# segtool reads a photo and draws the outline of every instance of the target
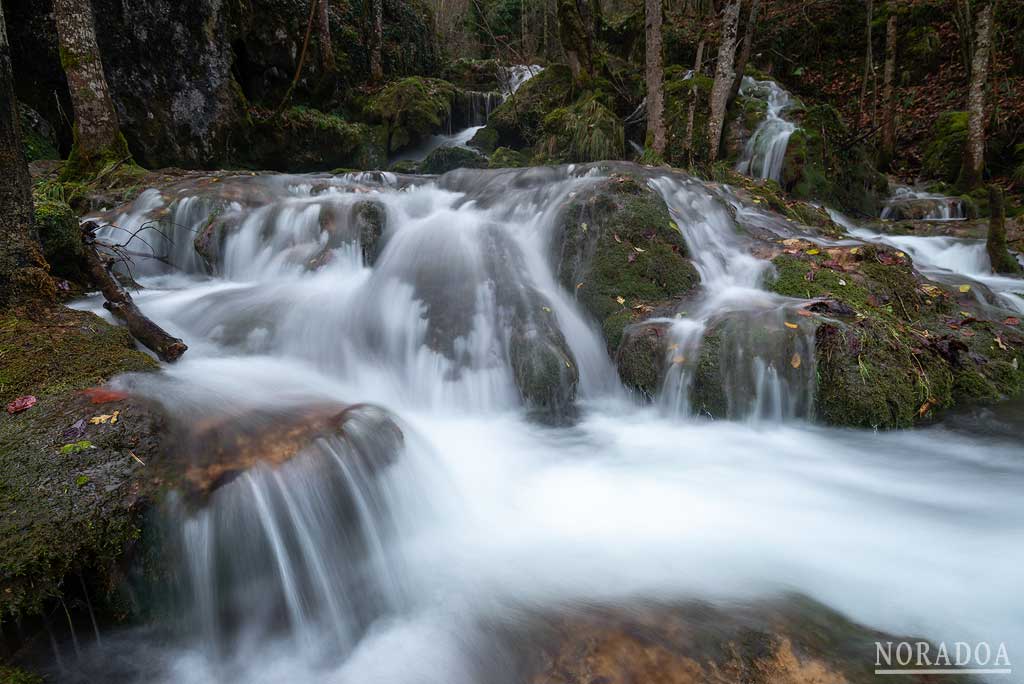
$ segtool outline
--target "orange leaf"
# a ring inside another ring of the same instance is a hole
[[[123,400],[128,398],[128,394],[124,392],[100,387],[95,387],[83,390],[82,394],[89,398],[92,404],[100,404]]]

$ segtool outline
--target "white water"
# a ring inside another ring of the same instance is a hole
[[[772,80],[758,81],[748,76],[744,76],[741,83],[740,93],[745,96],[764,100],[766,104],[766,114],[764,119],[755,130],[748,141],[736,167],[738,172],[760,178],[766,178],[779,181],[789,139],[797,127],[782,116],[792,104],[791,95]]]
[[[441,147],[452,147],[469,148],[468,143],[478,131],[484,127],[482,124],[464,128],[452,134],[432,134],[423,144],[399,152],[393,156],[392,162],[407,160],[416,161],[422,161],[433,151]]]
[[[892,220],[898,220],[902,218],[919,218],[920,220],[937,221],[962,220],[966,218],[964,203],[959,199],[918,190],[904,186],[898,186],[892,196],[883,207],[881,214],[881,219]]]
[[[1012,655],[1024,648],[1024,603],[1018,590],[1024,561],[1021,446],[937,429],[886,434],[818,428],[803,423],[707,421],[635,405],[619,387],[597,331],[553,278],[548,256],[560,206],[599,177],[592,168],[452,173],[433,183],[395,187],[398,179],[286,177],[235,180],[222,219],[232,226],[216,277],[208,277],[183,244],[216,204],[205,198],[178,203],[174,221],[190,220],[166,256],[193,275],[167,275],[158,263],[139,267],[148,289],[137,296],[142,310],[188,341],[190,352],[163,374],[125,381],[184,418],[284,410],[324,401],[373,401],[395,414],[406,439],[401,449],[367,428],[346,446],[329,440],[277,470],[257,469],[218,490],[208,507],[169,514],[181,537],[180,580],[183,593],[170,612],[183,623],[170,633],[141,630],[108,639],[74,667],[96,681],[191,682],[483,683],[515,681],[496,633],[566,606],[685,600],[742,601],[799,590],[875,628],[937,639],[1006,641]],[[705,327],[716,311],[764,313],[778,327],[787,303],[758,289],[766,264],[750,256],[723,206],[700,183],[675,177],[654,180],[696,257],[705,287],[695,310],[673,325]],[[552,429],[527,420],[509,367],[510,324],[522,302],[546,303],[579,371],[583,416],[575,426]],[[343,241],[357,200],[378,200],[387,210],[386,246],[370,268],[357,241]],[[163,202],[151,192],[120,223],[130,229]],[[376,451],[391,454],[394,463],[374,469],[354,468]],[[322,229],[321,216],[333,217],[338,233]]]

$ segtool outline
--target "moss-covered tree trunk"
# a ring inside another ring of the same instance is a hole
[[[662,39],[662,0],[646,0],[645,6],[646,24],[646,75],[648,130],[648,143],[651,150],[660,157],[664,155],[666,144],[666,132],[664,116],[664,97]]]
[[[1016,259],[1009,251],[1006,244],[1005,210],[1003,193],[1001,187],[991,184],[988,189],[990,214],[988,235],[986,243],[986,247],[992,268],[995,273],[1018,274],[1022,270]]]
[[[9,45],[2,6],[0,9],[0,174],[4,175],[0,187],[0,310],[28,300],[52,299],[54,292],[34,229],[31,182],[21,140]]]
[[[93,175],[107,163],[129,158],[127,146],[121,133],[100,57],[91,0],[54,0],[54,10],[58,32],[62,65],[66,74],[75,116],[75,140],[65,175],[70,177]]]
[[[587,84],[594,75],[593,45],[594,35],[594,25],[596,8],[591,5],[593,0],[558,0],[557,11],[559,38],[576,83]]]
[[[968,131],[966,148],[958,184],[965,190],[971,190],[981,183],[984,167],[986,113],[985,108],[985,91],[987,86],[989,66],[992,49],[993,11],[993,1],[983,3],[977,14],[975,46],[972,63],[970,85],[968,99]]]
[[[868,86],[870,80],[873,72],[873,40],[872,31],[873,9],[873,0],[867,0],[866,7],[866,36],[865,59],[863,76],[860,97],[860,110],[862,117],[866,109]]]
[[[710,104],[707,135],[709,162],[717,160],[721,139],[725,113],[735,74],[735,64],[738,20],[741,0],[730,0],[722,12],[721,27],[721,42],[719,48],[714,82],[710,96]]]
[[[383,44],[383,0],[373,0],[371,9],[372,13],[371,22],[372,22],[370,48],[370,68],[372,81],[379,82],[383,80],[383,64],[382,60]]]
[[[888,169],[895,155],[896,137],[895,74],[897,35],[897,15],[893,13],[888,17],[886,35],[886,57],[884,69],[884,105],[885,109],[879,165],[883,170]]]
[[[733,84],[729,99],[731,101],[737,96],[739,91],[744,74],[752,52],[753,41],[760,5],[760,0],[752,0],[739,55],[737,59],[735,76],[733,80]]]
[[[329,0],[318,0],[319,4],[318,11],[319,16],[318,23],[318,32],[321,61],[321,66],[324,72],[330,72],[334,70],[335,64],[329,19]]]

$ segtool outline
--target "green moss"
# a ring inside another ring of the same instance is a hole
[[[81,440],[77,442],[66,444],[59,449],[59,453],[63,455],[71,455],[80,453],[89,449],[93,448],[93,444],[87,440]]]
[[[518,168],[528,166],[529,160],[521,153],[506,147],[500,147],[491,154],[489,162],[489,168]]]
[[[713,86],[713,79],[703,75],[697,75],[684,80],[683,76],[686,70],[676,65],[666,69],[665,104],[665,117],[667,128],[666,160],[676,166],[687,166],[708,158],[707,139],[707,112],[705,104]],[[691,104],[694,104],[694,118],[691,141],[687,135],[687,126]],[[687,149],[688,140],[692,145],[692,149]]]
[[[387,131],[386,149],[389,153],[417,143],[432,133],[438,131],[451,112],[452,104],[458,90],[452,83],[439,79],[411,76],[390,83],[369,99],[366,108],[371,116],[384,123]]]
[[[39,233],[45,256],[53,274],[59,277],[79,282],[85,280],[84,251],[77,215],[64,201],[35,197],[35,225]]]
[[[383,129],[372,127],[364,123],[352,123],[339,115],[296,105],[276,115],[266,110],[252,110],[251,115],[254,122],[250,143],[243,156],[246,162],[253,166],[291,172],[325,171],[341,167],[357,169],[381,168],[385,163]]]
[[[960,171],[962,157],[967,138],[968,112],[963,111],[948,111],[940,114],[935,123],[931,140],[925,148],[922,166],[923,174],[951,183],[956,181]]]
[[[480,151],[485,154],[490,154],[498,148],[498,134],[497,130],[489,126],[485,126],[477,131],[472,138],[468,141],[468,145]]]
[[[442,174],[457,168],[486,168],[488,164],[487,158],[470,149],[452,146],[442,146],[430,152],[420,165],[420,172],[426,174]]]
[[[632,323],[633,316],[630,310],[624,308],[620,311],[616,312],[605,318],[602,324],[602,329],[609,348],[612,349],[617,349],[621,344],[626,327]]]
[[[121,165],[135,166],[125,138],[119,131],[114,141],[108,146],[94,151],[84,149],[79,140],[79,135],[76,127],[74,133],[74,139],[71,154],[61,170],[60,177],[62,181],[88,181],[94,179],[101,174]]]
[[[497,131],[499,146],[521,149],[537,144],[543,137],[542,124],[546,117],[557,108],[569,105],[573,100],[574,95],[571,72],[566,65],[551,65],[522,85],[514,94],[492,112],[487,125]]]
[[[4,359],[0,371],[0,403],[4,404],[17,396],[52,394],[94,386],[115,373],[155,369],[158,365],[149,356],[135,349],[133,341],[125,328],[112,326],[91,313],[66,310],[58,319],[47,319],[36,321],[8,316],[0,319],[0,359]]]
[[[28,672],[19,668],[14,668],[0,665],[0,681],[4,684],[44,684],[44,679],[40,676]]]
[[[713,330],[704,335],[701,344],[698,361],[694,372],[691,390],[691,400],[694,411],[698,414],[719,418],[728,416],[728,400],[725,389],[724,375],[721,366],[721,335]]]
[[[623,339],[615,358],[619,376],[625,386],[640,392],[644,397],[651,398],[657,394],[660,378],[660,370],[663,363],[664,350],[659,336],[654,329],[639,327]],[[619,331],[620,339],[623,334]]]
[[[542,140],[539,146],[542,161],[556,163],[597,161],[622,158],[624,151],[624,130],[619,117],[604,104],[599,93],[584,96],[571,106],[556,109],[545,117],[542,126]]]

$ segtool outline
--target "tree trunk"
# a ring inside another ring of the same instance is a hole
[[[866,39],[865,60],[862,85],[860,99],[860,112],[862,117],[866,109],[867,96],[869,80],[873,72],[873,42],[872,31],[873,9],[873,0],[867,0],[866,9]]]
[[[383,40],[383,0],[372,0],[372,29],[370,59],[370,65],[371,79],[376,82],[383,81],[383,67],[382,62]]]
[[[0,187],[0,310],[31,300],[52,300],[55,293],[54,286],[48,275],[46,262],[41,253],[34,227],[34,215],[30,178],[21,139],[10,52],[2,6],[0,8],[0,173],[3,177]]]
[[[884,170],[888,169],[895,155],[896,138],[895,71],[897,40],[897,16],[893,13],[888,17],[886,33],[886,57],[884,69],[884,105],[885,109],[882,136],[880,167]]]
[[[1005,209],[1002,189],[995,185],[990,185],[988,189],[989,195],[989,207],[990,211],[989,228],[986,246],[992,269],[995,273],[1014,274],[1020,273],[1022,269],[1016,259],[1008,250],[1006,244]]]
[[[557,15],[560,41],[573,75],[574,81],[578,84],[586,84],[594,76],[593,63],[593,46],[594,22],[593,11],[589,4],[591,0],[558,0]]]
[[[967,143],[960,175],[959,184],[963,190],[969,191],[981,183],[984,167],[986,113],[985,112],[985,97],[992,46],[993,2],[984,2],[978,13],[974,55],[972,63],[968,102],[968,128]]]
[[[319,42],[321,61],[321,66],[324,72],[332,72],[335,68],[335,59],[334,55],[329,20],[329,0],[318,0],[319,4],[319,18],[318,22]]]
[[[742,44],[739,56],[737,60],[736,74],[734,78],[729,100],[733,100],[738,94],[752,50],[753,39],[760,5],[760,0],[752,0]]]
[[[647,92],[648,140],[649,146],[659,157],[665,154],[666,143],[666,133],[664,115],[664,98],[662,40],[662,0],[646,0],[646,80]]]
[[[697,102],[698,93],[696,85],[692,85],[690,93],[690,100],[688,109],[685,148],[688,154],[688,164],[693,165],[693,135]],[[693,72],[694,78],[700,74],[705,46],[706,40],[702,37],[698,44]]]
[[[119,128],[118,119],[110,94],[98,48],[91,0],[54,0],[54,12],[57,26],[62,65],[66,75],[75,116],[74,145],[65,176],[80,176],[93,175],[110,162],[123,160],[130,156]]]
[[[736,50],[738,18],[741,0],[730,0],[723,11],[721,25],[721,42],[718,53],[715,78],[710,97],[710,108],[708,124],[708,159],[711,163],[717,160],[728,99],[735,74],[734,62]]]

